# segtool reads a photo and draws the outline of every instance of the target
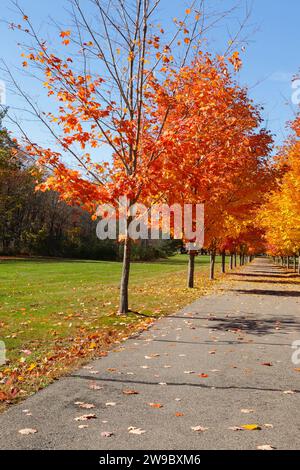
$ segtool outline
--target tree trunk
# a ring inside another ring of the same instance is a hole
[[[226,252],[224,251],[222,251],[222,263],[221,270],[223,274],[226,272]]]
[[[189,254],[188,273],[188,288],[194,288],[194,277],[195,259],[195,254],[191,253]]]
[[[230,257],[230,270],[234,269],[233,268],[233,255],[231,252]]]
[[[211,252],[210,257],[210,280],[214,280],[215,266],[215,252],[213,252],[215,251]]]
[[[128,293],[129,275],[130,271],[131,249],[131,239],[127,236],[125,240],[124,247],[123,262],[121,282],[120,289],[120,302],[119,313],[124,314],[129,311],[128,297]]]
[[[287,256],[287,269],[290,269],[290,258],[291,257]]]
[[[293,259],[294,263],[294,271],[296,274],[297,270],[297,258],[295,254]]]
[[[298,273],[300,276],[300,255],[299,253],[298,260]]]
[[[237,255],[235,251],[234,256],[234,266],[236,269],[237,265]]]

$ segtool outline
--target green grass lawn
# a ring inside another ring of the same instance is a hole
[[[177,255],[166,260],[148,263],[133,263],[131,268],[130,289],[130,307],[133,313],[123,316],[116,315],[118,307],[119,286],[122,263],[99,261],[33,259],[23,260],[0,260],[0,340],[5,341],[8,363],[0,368],[0,379],[13,376],[14,380],[21,382],[24,394],[47,383],[64,371],[64,358],[69,350],[74,348],[74,338],[81,343],[80,357],[93,357],[103,347],[102,334],[110,335],[113,342],[145,326],[145,320],[174,312],[181,307],[193,301],[209,288],[208,271],[209,256],[196,257],[196,286],[194,290],[186,289],[186,274],[188,257],[184,255]],[[51,365],[53,373],[42,379],[36,380],[35,372],[40,364],[47,362],[50,355],[55,355],[61,359],[59,368]],[[27,370],[33,365],[36,367],[31,371]],[[69,356],[68,364],[72,363]]]

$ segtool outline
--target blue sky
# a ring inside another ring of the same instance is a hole
[[[293,76],[298,73],[300,68],[299,43],[299,32],[300,4],[299,0],[249,0],[247,5],[252,5],[252,13],[249,24],[250,40],[242,57],[244,65],[239,75],[239,80],[242,85],[247,85],[252,98],[264,107],[263,115],[268,127],[276,136],[276,141],[279,145],[287,135],[286,122],[292,119],[297,109],[292,103],[292,92],[291,81]],[[44,34],[48,28],[49,16],[64,24],[68,24],[68,16],[65,10],[68,6],[68,0],[18,0],[27,13]],[[20,50],[17,44],[19,34],[9,30],[5,23],[0,22],[0,58],[4,59],[11,68],[20,65]],[[238,20],[244,16],[246,0],[240,0],[241,8],[234,13],[223,25],[214,29],[209,36],[210,47],[217,52],[223,52],[228,36],[228,30],[234,32],[238,26]],[[184,0],[161,0],[160,16],[162,20],[176,16],[180,17],[189,2]],[[9,0],[1,0],[1,19],[15,20],[14,8]],[[206,0],[212,7],[225,9],[237,3],[238,0]],[[14,107],[18,104],[17,98],[8,89],[7,96],[7,104]],[[30,83],[15,69],[15,76],[30,89]],[[43,141],[43,134],[32,126],[32,132],[36,132],[36,138]]]

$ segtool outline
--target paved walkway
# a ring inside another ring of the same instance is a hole
[[[258,259],[242,271],[232,276],[233,281],[224,284],[224,290],[202,298],[175,315],[158,321],[151,329],[140,336],[129,340],[103,358],[62,379],[0,416],[0,448],[29,449],[254,449],[258,446],[269,445],[279,449],[300,449],[300,365],[293,365],[291,342],[300,339],[300,296],[299,285],[293,281],[294,275],[285,273],[281,268],[272,266],[267,259]],[[261,430],[233,430],[248,424],[258,424]],[[18,431],[25,428],[38,430],[35,434],[21,435]],[[90,413],[97,417],[84,421],[74,419]],[[78,402],[94,405],[92,409],[80,408]],[[133,390],[139,394],[123,394]],[[200,426],[207,430],[192,430]]]

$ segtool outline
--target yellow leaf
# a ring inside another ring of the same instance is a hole
[[[35,368],[36,368],[37,365],[34,363],[32,363],[28,368],[28,369],[26,370],[31,371]]]
[[[257,424],[245,424],[247,425],[242,425],[241,427],[246,430],[261,430],[261,427]]]

